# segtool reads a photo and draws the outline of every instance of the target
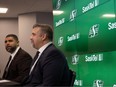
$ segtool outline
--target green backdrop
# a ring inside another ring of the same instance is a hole
[[[63,13],[59,15],[53,14],[54,16],[54,42],[57,47],[64,53],[67,59],[70,69],[74,70],[76,73],[76,78],[74,84],[75,87],[116,87],[116,68],[115,70],[116,62],[116,15],[115,17],[116,11],[116,0],[53,0],[53,9],[56,11],[62,11]]]

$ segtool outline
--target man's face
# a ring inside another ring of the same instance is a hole
[[[32,34],[30,38],[32,44],[35,49],[39,49],[42,45],[42,37],[43,35],[41,31],[40,27],[35,27],[37,28],[32,29]]]
[[[19,41],[17,41],[12,37],[6,37],[5,40],[5,47],[8,52],[13,53],[16,49],[19,44]]]

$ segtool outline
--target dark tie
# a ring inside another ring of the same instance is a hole
[[[35,56],[31,64],[31,66],[30,73],[31,73],[35,65],[34,64],[38,57],[40,52],[38,51],[37,51]]]
[[[4,71],[3,78],[5,79],[7,76],[8,72],[9,64],[11,60],[12,56],[10,56],[7,64]]]
[[[38,57],[40,52],[38,51],[37,51],[35,56],[34,57],[33,61],[32,62],[31,66],[33,66],[34,63]]]

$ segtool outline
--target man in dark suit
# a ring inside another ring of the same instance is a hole
[[[36,24],[33,26],[32,33],[32,34],[30,38],[33,46],[39,53],[38,57],[35,60],[35,57],[33,61],[36,61],[33,63],[32,61],[32,66],[30,72],[29,77],[26,82],[25,85],[26,86],[41,86],[39,87],[46,86],[69,86],[69,81],[70,77],[69,73],[69,69],[65,56],[53,45],[52,41],[53,37],[53,33],[52,29],[49,25],[45,24]]]
[[[28,76],[30,70],[30,66],[32,61],[32,57],[25,51],[20,47],[19,46],[19,41],[17,36],[13,34],[8,34],[5,38],[5,46],[6,50],[10,53],[10,58],[5,68],[3,76],[3,79],[5,79],[21,83],[23,82],[23,78],[24,80],[26,76]]]

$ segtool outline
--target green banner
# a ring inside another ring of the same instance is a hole
[[[116,61],[116,44],[115,46],[116,40],[116,13],[116,0],[66,0],[53,0],[53,5],[54,27],[54,43],[56,46],[58,48],[64,53],[67,59],[70,69],[74,70],[76,73],[76,78],[74,84],[75,87],[116,87],[116,78],[115,80],[116,74],[115,76],[116,70],[115,71]]]

